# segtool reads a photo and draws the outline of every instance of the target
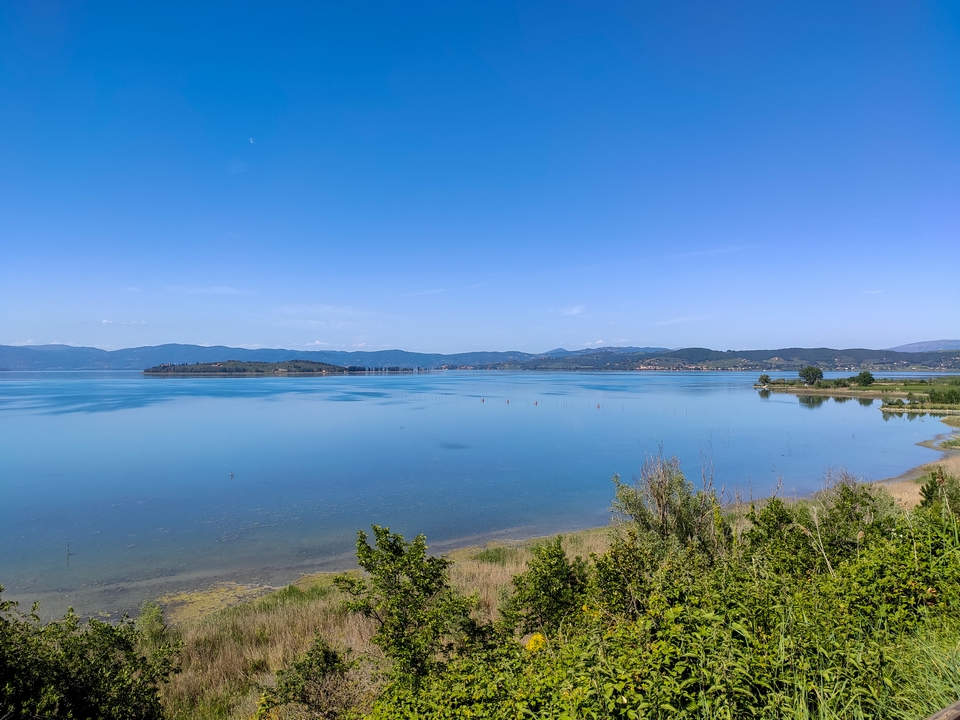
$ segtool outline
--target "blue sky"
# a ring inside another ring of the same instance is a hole
[[[61,342],[111,348],[168,342],[302,348],[385,348],[448,352],[482,349],[542,350],[598,344],[757,348],[802,345],[885,347],[960,333],[960,4],[911,2],[415,3],[66,3],[32,0],[0,4],[0,344]]]

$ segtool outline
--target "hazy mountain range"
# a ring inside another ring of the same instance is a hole
[[[960,349],[960,340],[938,340],[934,341],[928,341],[912,343],[891,348],[891,350],[902,352],[930,352],[956,350]]]
[[[960,341],[937,341],[928,343],[917,343],[892,350],[809,348],[789,348],[770,350],[717,351],[705,348],[613,347],[575,350],[557,349],[539,354],[519,352],[476,352],[449,354],[408,352],[403,350],[357,351],[258,349],[172,344],[107,351],[96,348],[61,345],[0,346],[0,370],[141,370],[158,365],[224,361],[229,360],[275,362],[287,360],[310,360],[338,365],[372,368],[396,367],[433,369],[452,368],[540,370],[680,370],[687,369],[794,370],[811,363],[827,370],[900,370],[905,369],[960,370]],[[903,349],[928,346],[940,349],[903,351]],[[941,345],[954,343],[948,350]]]

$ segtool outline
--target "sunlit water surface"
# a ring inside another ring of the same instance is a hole
[[[631,478],[649,454],[677,455],[688,475],[699,481],[702,467],[712,467],[717,487],[762,497],[781,480],[789,495],[816,491],[827,468],[843,467],[870,480],[893,476],[939,455],[916,444],[947,430],[935,419],[884,417],[877,405],[854,400],[805,403],[788,394],[761,397],[752,387],[757,373],[543,373],[467,372],[308,378],[148,378],[135,373],[6,373],[0,373],[0,579],[6,598],[41,599],[54,612],[71,603],[84,611],[130,609],[151,595],[223,579],[270,583],[287,582],[299,572],[349,565],[356,530],[377,522],[409,535],[424,533],[434,548],[468,540],[532,536],[606,523],[614,473]]]

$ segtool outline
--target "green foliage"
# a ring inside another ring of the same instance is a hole
[[[721,554],[730,541],[730,530],[722,514],[719,502],[705,477],[704,489],[696,491],[684,475],[676,458],[666,459],[656,455],[645,462],[639,477],[630,485],[623,483],[618,475],[613,476],[615,491],[612,511],[622,520],[634,523],[641,533],[649,534],[663,541],[670,539],[682,545],[693,544],[711,555]]]
[[[507,623],[523,632],[539,632],[553,634],[582,605],[587,579],[586,563],[579,556],[570,562],[562,546],[562,536],[557,536],[553,541],[537,546],[526,571],[513,577],[513,594],[502,613]]]
[[[941,404],[948,405],[960,404],[960,388],[951,387],[943,389],[931,388],[928,393],[928,401],[933,404]]]
[[[92,619],[83,624],[71,610],[61,619],[45,623],[41,621],[36,605],[30,614],[19,613],[14,602],[0,602],[0,717],[9,720],[44,718],[82,718],[110,720],[154,720],[163,717],[158,692],[160,685],[175,668],[177,646],[166,642],[161,618],[155,620],[148,638],[127,618],[115,625]]]
[[[812,385],[819,381],[823,381],[823,371],[819,368],[809,364],[801,369],[798,374],[800,378],[805,384]]]
[[[475,560],[482,562],[504,566],[512,559],[518,556],[519,551],[515,548],[500,546],[495,546],[486,548],[480,551],[473,556]]]
[[[938,466],[930,475],[929,479],[921,486],[922,507],[960,515],[960,479],[950,475],[946,475],[942,467]]]
[[[771,377],[767,374],[761,374],[758,380],[758,384],[763,385],[768,385],[771,381]]]
[[[472,601],[458,594],[449,586],[448,575],[449,560],[440,557],[428,556],[425,537],[420,534],[410,543],[404,541],[402,535],[390,533],[389,529],[374,524],[375,547],[369,546],[365,532],[358,531],[357,551],[358,563],[368,574],[368,578],[341,576],[335,580],[336,585],[351,597],[345,607],[375,620],[377,627],[373,640],[395,664],[395,668],[401,677],[414,680],[428,674],[443,655],[450,651],[457,636],[470,636],[473,629],[469,616]]]
[[[876,381],[872,373],[868,371],[861,371],[855,378],[855,382],[859,385],[864,387],[871,385]]]
[[[289,667],[277,673],[276,686],[265,691],[261,697],[255,720],[271,717],[272,709],[292,705],[305,712],[307,717],[325,720],[335,720],[349,714],[358,701],[358,690],[356,680],[350,676],[357,663],[347,662],[342,655],[327,644],[317,633],[306,653]]]
[[[145,369],[143,374],[162,375],[273,375],[281,374],[312,375],[340,374],[347,372],[349,368],[308,360],[293,360],[269,363],[270,362],[226,360],[222,362],[182,364],[165,364]]]
[[[960,526],[954,515],[926,506],[907,516],[883,491],[860,484],[841,472],[817,498],[790,504],[776,497],[739,519],[735,538],[725,518],[717,526],[697,520],[717,501],[711,490],[695,492],[672,460],[651,463],[635,487],[617,483],[617,507],[623,522],[608,552],[594,559],[588,582],[562,612],[563,630],[546,643],[519,644],[513,634],[490,634],[486,643],[463,646],[442,666],[435,666],[416,686],[392,683],[375,703],[373,718],[681,718],[920,718],[953,700],[960,685],[956,662],[960,625],[953,620],[960,609]],[[562,594],[573,567],[557,541],[541,547],[527,569],[515,582],[517,589],[535,587],[534,598]]]

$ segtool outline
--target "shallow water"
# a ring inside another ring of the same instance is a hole
[[[614,473],[634,476],[648,454],[677,455],[688,475],[699,480],[702,467],[712,467],[717,486],[759,496],[768,494],[781,478],[788,494],[816,491],[828,467],[842,467],[871,479],[891,477],[939,455],[915,444],[947,430],[936,419],[885,418],[878,408],[853,400],[803,404],[795,395],[774,394],[764,400],[752,386],[757,373],[542,373],[466,372],[309,378],[148,378],[136,373],[0,373],[0,579],[10,599],[41,598],[47,609],[58,612],[70,602],[85,611],[130,609],[150,594],[225,578],[248,582],[286,582],[298,572],[348,564],[357,529],[377,522],[409,535],[423,532],[434,547],[468,538],[531,536],[606,523]]]

